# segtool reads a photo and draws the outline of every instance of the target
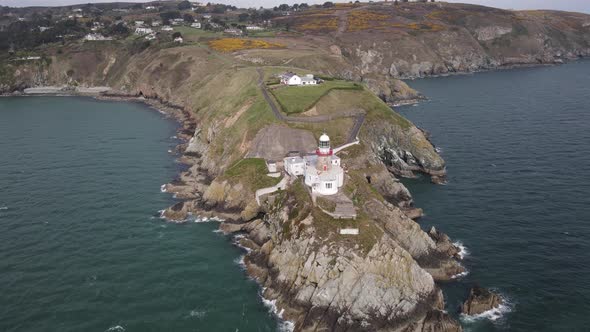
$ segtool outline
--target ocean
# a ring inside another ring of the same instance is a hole
[[[246,276],[239,263],[242,251],[231,244],[232,239],[215,232],[218,222],[191,222],[183,225],[169,224],[158,217],[158,211],[175,203],[171,195],[159,192],[161,185],[172,180],[182,168],[169,151],[179,142],[174,138],[178,124],[140,103],[110,102],[74,97],[17,97],[0,99],[0,331],[139,331],[277,331],[279,324],[261,300],[257,284]]]
[[[431,140],[440,150],[447,164],[449,184],[441,186],[433,185],[425,178],[404,181],[412,193],[417,206],[424,209],[426,216],[419,221],[425,230],[432,224],[464,245],[469,252],[464,262],[470,273],[459,282],[443,285],[447,300],[447,310],[454,315],[472,284],[496,289],[509,303],[498,312],[477,319],[461,318],[466,331],[589,331],[590,292],[590,198],[590,62],[582,61],[561,66],[529,68],[411,81],[407,82],[430,99],[418,105],[398,108],[403,115],[431,134]]]

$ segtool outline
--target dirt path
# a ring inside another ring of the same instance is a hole
[[[335,14],[338,16],[338,28],[336,34],[336,36],[340,36],[347,31],[348,27],[348,12],[346,11],[339,11]]]
[[[259,75],[258,84],[265,99],[275,115],[276,118],[284,122],[299,123],[319,123],[326,122],[341,118],[350,117],[355,117],[355,122],[349,133],[347,144],[355,141],[365,119],[365,112],[359,109],[343,112],[333,115],[325,115],[302,117],[285,116],[278,107],[273,99],[264,83],[264,72],[262,68],[256,68]]]

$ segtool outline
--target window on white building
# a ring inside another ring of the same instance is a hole
[[[332,187],[332,183],[326,183],[325,185],[326,189],[331,189]]]

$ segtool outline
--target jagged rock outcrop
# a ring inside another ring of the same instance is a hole
[[[503,304],[503,299],[497,294],[487,289],[480,287],[476,285],[470,291],[470,293],[466,301],[462,304],[461,309],[461,313],[468,315],[477,315],[496,308]]]
[[[429,175],[434,178],[444,178],[446,173],[444,160],[439,156],[422,131],[409,123],[402,123],[398,126],[392,126],[384,122],[369,122],[365,125],[370,129],[365,130],[366,139],[375,155],[379,157],[383,163],[387,166],[390,171],[397,175],[405,177],[411,177],[415,176],[415,172],[421,172]]]
[[[295,321],[296,331],[311,331],[328,327],[331,331],[357,330],[378,331],[460,331],[460,326],[441,311],[442,297],[431,276],[418,265],[410,253],[397,243],[388,233],[383,233],[369,249],[346,241],[329,241],[319,233],[318,227],[325,227],[311,216],[297,224],[290,221],[288,208],[279,208],[266,216],[264,220],[258,220],[242,227],[256,246],[245,258],[248,272],[262,283],[265,297],[275,302],[285,318]],[[288,234],[283,230],[290,229]]]

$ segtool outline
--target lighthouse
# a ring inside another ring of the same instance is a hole
[[[314,154],[305,155],[303,159],[294,157],[285,158],[285,162],[286,168],[291,175],[296,176],[301,174],[298,170],[299,163],[302,163],[304,179],[305,184],[310,187],[314,195],[334,195],[338,193],[339,188],[343,186],[344,180],[344,172],[340,164],[340,158],[333,153],[329,136],[325,133],[320,136],[317,148]]]
[[[320,136],[319,141],[318,147],[316,151],[317,159],[316,169],[321,172],[325,172],[330,170],[331,166],[331,158],[333,154],[333,150],[331,148],[330,143],[330,139],[328,135],[324,133]]]

